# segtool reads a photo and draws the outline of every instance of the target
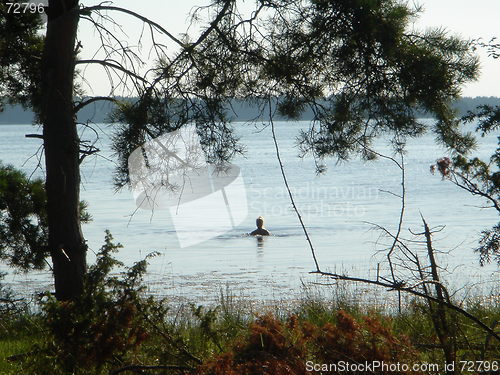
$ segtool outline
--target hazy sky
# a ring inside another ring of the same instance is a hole
[[[500,43],[500,28],[498,20],[500,13],[500,0],[429,0],[418,2],[425,10],[415,24],[416,28],[436,27],[442,27],[454,34],[459,34],[466,38],[482,38],[488,42],[493,36],[499,36]],[[145,1],[129,0],[116,0],[113,5],[129,9],[143,15],[160,24],[176,36],[180,33],[185,32],[188,24],[188,14],[194,5],[207,5],[209,0],[149,0]],[[500,59],[496,60],[487,56],[486,51],[478,51],[481,57],[482,73],[478,82],[469,85],[463,89],[463,96],[500,96]],[[82,59],[91,58],[98,45],[98,40],[87,22],[81,21],[79,37],[84,47],[80,56]],[[143,26],[128,16],[117,15],[109,13],[122,25],[124,31],[127,35],[121,34],[121,39],[128,39],[131,45],[137,44]],[[85,76],[95,88],[94,94],[104,94],[106,77],[98,67],[87,70]],[[252,5],[253,1],[247,0],[241,4]],[[145,44],[143,50],[147,54],[149,48]],[[88,0],[84,3],[89,6],[93,4]]]

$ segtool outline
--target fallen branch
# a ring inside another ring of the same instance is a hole
[[[347,276],[334,273],[319,271],[311,271],[310,274],[321,274],[319,275],[330,277],[335,280],[341,280],[355,282],[360,282],[368,284],[380,286],[386,288],[390,291],[402,291],[434,302],[449,308],[458,312],[475,323],[500,342],[500,335],[496,333],[493,329],[488,326],[478,318],[457,306],[451,303],[426,294],[413,289],[413,287],[406,287],[403,282],[396,282],[394,283]]]

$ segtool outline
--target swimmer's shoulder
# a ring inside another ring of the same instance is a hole
[[[270,232],[265,229],[261,228],[258,228],[250,233],[250,235],[257,235],[266,236],[270,235]]]

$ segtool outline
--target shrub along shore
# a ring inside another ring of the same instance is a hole
[[[295,301],[278,301],[264,305],[232,294],[230,289],[221,292],[216,304],[208,306],[162,300],[146,295],[143,279],[147,265],[147,258],[130,268],[124,267],[111,255],[121,247],[113,242],[109,232],[95,264],[89,269],[85,292],[79,299],[68,302],[56,301],[49,293],[37,296],[31,300],[18,298],[4,288],[0,292],[0,374],[287,374],[341,374],[345,373],[404,374],[423,374],[498,373],[500,365],[500,343],[495,335],[496,322],[500,321],[500,307],[492,300],[478,296],[460,302],[459,307],[492,329],[492,333],[486,331],[462,313],[428,300],[403,295],[401,301],[385,305],[359,298],[350,284],[343,282],[335,286],[306,289]],[[120,275],[111,272],[118,267],[122,269]],[[380,291],[392,297],[396,292]]]

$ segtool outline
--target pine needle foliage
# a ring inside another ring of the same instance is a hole
[[[47,264],[45,260],[49,255],[47,251],[48,232],[46,210],[46,199],[45,182],[39,178],[31,179],[24,173],[9,165],[5,166],[0,163],[0,258],[13,268],[26,272],[35,269],[43,269]],[[80,201],[80,219],[83,224],[89,222],[93,219],[87,210],[88,204],[84,201]]]
[[[123,138],[135,145],[188,123],[195,123],[209,159],[218,163],[225,162],[242,149],[230,126],[231,115],[237,119],[238,112],[231,105],[233,98],[258,108],[261,114],[256,118],[265,122],[277,114],[288,120],[298,120],[306,110],[314,116],[311,126],[297,136],[302,154],[312,153],[318,159],[330,157],[345,160],[358,153],[369,158],[374,155],[364,152],[374,139],[384,134],[402,139],[421,135],[427,131],[434,132],[439,142],[457,153],[465,153],[475,145],[473,137],[461,129],[451,105],[460,95],[462,84],[476,80],[478,73],[478,62],[470,41],[449,35],[444,29],[414,30],[411,25],[420,10],[394,0],[366,0],[344,1],[318,0],[273,0],[257,3],[254,11],[248,14],[240,13],[236,0],[217,3],[214,8],[214,20],[207,21],[207,28],[198,40],[186,42],[177,55],[159,59],[155,81],[145,89],[138,102],[115,114],[114,119],[122,125],[114,141],[120,164],[117,181],[120,187],[127,182],[125,166],[131,150],[121,147]],[[417,118],[423,113],[432,116],[436,121],[430,126]],[[153,103],[151,110],[145,110],[145,103]]]

